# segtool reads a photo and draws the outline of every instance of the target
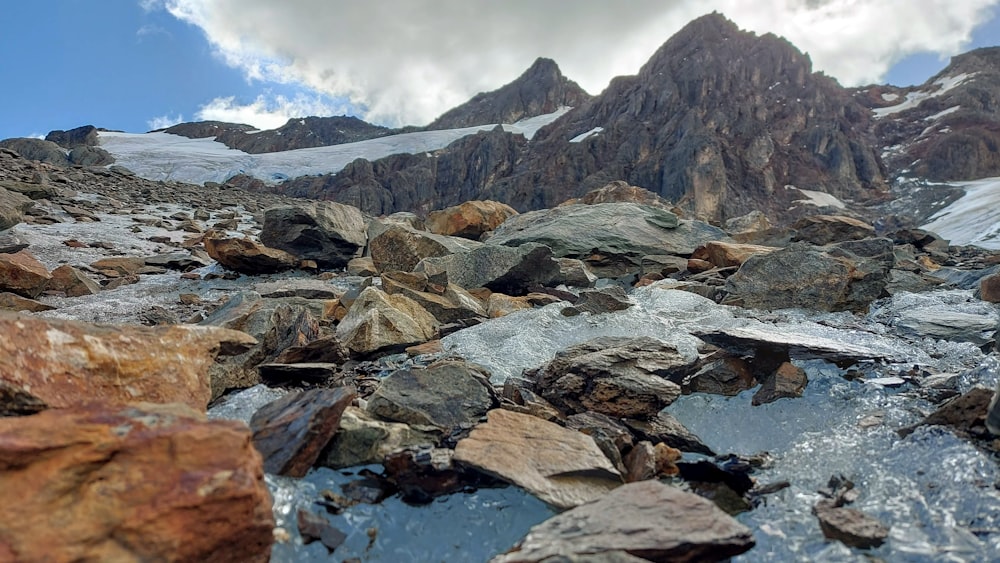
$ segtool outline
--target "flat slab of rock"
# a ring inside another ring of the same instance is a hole
[[[590,436],[529,415],[498,409],[489,412],[488,421],[475,427],[469,436],[458,442],[455,450],[454,461],[476,469],[525,489],[545,502],[557,508],[570,508],[599,498],[622,484],[622,477]]]
[[[302,478],[319,457],[321,451],[327,445],[338,429],[341,415],[357,395],[352,388],[340,387],[331,389],[317,389],[290,393],[260,408],[252,417],[250,426],[253,431],[253,443],[264,459],[264,469],[269,473]]]
[[[272,384],[291,384],[307,382],[312,383],[323,383],[336,377],[339,371],[338,363],[320,363],[302,363],[290,364],[274,363],[262,364],[258,366],[258,371],[262,380]]]
[[[127,326],[114,327],[67,320],[47,319],[0,311],[0,383],[24,390],[53,408],[63,408],[94,401],[120,404],[141,401],[153,403],[182,403],[204,413],[211,396],[209,371],[217,355],[239,353],[256,344],[257,340],[242,332],[222,328],[184,325],[151,327]]]
[[[95,405],[48,410],[31,416],[0,419],[0,485],[4,498],[0,510],[3,532],[0,541],[0,559],[7,561],[231,561],[266,562],[269,558],[275,524],[259,455],[252,446],[246,425],[232,421],[206,421],[203,416],[181,405],[140,405],[126,406]]]
[[[708,330],[693,330],[692,334],[709,343],[722,348],[737,356],[753,357],[760,348],[786,352],[791,359],[803,360],[812,359],[824,359],[832,362],[870,360],[906,361],[905,357],[891,354],[864,346],[818,336],[796,333],[794,327],[762,324],[742,327],[715,328]]]
[[[674,346],[652,338],[602,337],[562,350],[546,365],[526,373],[527,377],[535,379],[538,393],[557,408],[568,414],[592,411],[614,417],[649,418],[677,399],[681,392],[680,386],[667,379],[674,374],[681,374],[693,365],[694,359],[685,358]]]
[[[272,273],[291,269],[297,267],[300,261],[296,256],[283,250],[267,247],[248,238],[228,236],[218,231],[209,231],[202,240],[208,254],[226,269],[250,275]]]
[[[634,556],[642,560],[662,562],[688,562],[721,561],[750,550],[755,544],[751,531],[709,501],[696,495],[656,481],[643,481],[622,486],[598,500],[558,515],[536,526],[509,552],[493,559],[492,563],[520,563],[563,560],[572,561],[617,561],[618,554]]]
[[[488,373],[463,361],[442,360],[421,368],[417,367],[395,371],[386,377],[368,402],[368,412],[382,419],[422,426],[430,426],[446,431],[476,422],[491,408],[496,405],[496,398],[492,392]]]
[[[813,510],[819,521],[820,527],[824,535],[828,539],[840,541],[846,545],[863,549],[875,548],[883,544],[889,535],[889,529],[877,519],[858,510],[850,508],[833,506],[829,501],[821,501]]]

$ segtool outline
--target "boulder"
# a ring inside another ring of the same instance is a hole
[[[28,298],[7,292],[2,292],[0,295],[0,309],[11,311],[18,311],[39,312],[53,310],[57,308]]]
[[[23,195],[0,188],[0,232],[12,227],[23,221],[24,214],[33,204],[31,200]]]
[[[385,292],[391,295],[399,294],[410,298],[434,316],[440,324],[446,324],[459,322],[469,319],[488,316],[486,310],[476,298],[458,285],[450,283],[446,286],[443,292],[432,292],[427,290],[433,289],[423,274],[404,276],[402,272],[391,272],[382,275],[382,287]]]
[[[478,424],[467,437],[459,441],[455,449],[454,462],[473,468],[523,488],[547,503],[559,509],[572,508],[599,498],[622,484],[622,476],[589,436],[528,415],[497,409],[489,412],[486,423]]]
[[[839,541],[847,546],[865,549],[875,548],[883,544],[889,536],[889,529],[878,520],[858,510],[850,508],[833,506],[829,501],[821,501],[813,510],[818,520],[823,534],[827,539]]]
[[[246,425],[233,421],[206,421],[203,416],[181,405],[149,405],[116,406],[94,405],[56,409],[25,417],[0,419],[0,490],[5,491],[0,513],[3,529],[0,539],[0,559],[7,561],[227,561],[268,562],[275,524],[259,455],[252,446]]]
[[[466,289],[485,287],[493,291],[515,296],[523,295],[531,291],[531,287],[548,285],[560,273],[560,268],[549,247],[537,244],[525,244],[517,247],[492,245],[479,246],[467,252],[422,260],[414,270],[425,273],[429,276],[445,271],[449,282],[454,283]]]
[[[64,148],[69,149],[75,148],[79,146],[95,146],[99,145],[99,136],[97,128],[92,125],[85,125],[69,130],[55,130],[51,131],[46,135],[45,140],[53,142]]]
[[[115,160],[110,153],[100,147],[90,146],[79,146],[74,148],[68,153],[68,158],[71,164],[83,166],[104,166],[113,163]]]
[[[431,433],[416,430],[406,424],[376,420],[365,411],[354,407],[348,407],[341,416],[339,429],[320,456],[317,464],[335,469],[383,463],[387,455],[397,450],[437,442],[438,437]]]
[[[599,188],[593,189],[580,198],[572,198],[560,204],[560,206],[579,204],[593,205],[603,203],[619,203],[626,202],[640,204],[670,211],[674,208],[672,204],[655,193],[646,189],[630,185],[622,180],[617,180]]]
[[[756,544],[750,530],[714,505],[711,501],[654,480],[628,484],[618,488],[595,502],[578,507],[550,519],[532,528],[524,539],[508,552],[493,559],[492,563],[522,563],[563,560],[570,561],[628,561],[617,556],[631,555],[641,560],[666,562],[723,561],[749,550]]]
[[[326,363],[341,364],[349,360],[349,352],[335,336],[323,336],[300,346],[294,346],[287,348],[275,359],[275,363],[291,364],[300,363]]]
[[[0,291],[8,291],[25,297],[34,298],[41,294],[51,277],[45,266],[26,250],[22,250],[12,254],[0,254]]]
[[[458,360],[440,360],[423,368],[415,367],[395,371],[383,380],[374,394],[369,397],[367,411],[371,414],[384,420],[440,429],[446,432],[458,427],[475,423],[490,409],[498,406],[498,400],[489,381],[490,374],[480,367]]]
[[[592,205],[570,205],[526,213],[513,217],[500,226],[489,240],[489,244],[517,246],[530,242],[540,243],[550,247],[555,257],[577,258],[587,262],[599,277],[614,277],[639,271],[642,256],[664,254],[689,255],[698,247],[711,240],[724,240],[728,237],[719,229],[697,221],[682,221],[668,211],[634,203],[603,203]],[[595,254],[603,258],[594,259]]]
[[[401,271],[406,272],[412,271],[423,258],[439,257],[467,251],[481,246],[481,244],[463,239],[420,231],[399,224],[391,224],[370,241],[368,250],[377,272]]]
[[[992,303],[1000,303],[1000,274],[993,274],[982,278],[979,283],[979,297],[984,301]]]
[[[211,263],[201,252],[194,253],[190,252],[172,252],[145,257],[145,264],[148,266],[155,266],[173,270],[186,271],[207,266]],[[271,249],[258,248],[266,251]]]
[[[337,327],[337,338],[352,352],[363,355],[386,349],[400,349],[432,339],[435,335],[438,322],[431,314],[411,299],[403,295],[390,295],[374,287],[367,287],[361,292]]]
[[[570,287],[574,287],[589,288],[594,286],[598,278],[592,273],[587,265],[581,260],[570,258],[556,258],[559,265],[559,274],[549,282],[553,285],[564,284]]]
[[[459,237],[474,240],[479,240],[483,234],[492,231],[509,218],[518,214],[510,205],[494,201],[481,201],[475,200],[464,202],[456,206],[429,213],[425,223],[428,230],[436,234]]]
[[[231,237],[220,231],[210,230],[203,238],[203,243],[209,256],[219,262],[224,268],[238,272],[252,275],[279,272],[297,267],[300,261],[297,257],[285,251],[264,246],[246,237]]]
[[[248,388],[261,382],[257,367],[261,364],[275,362],[279,354],[291,347],[305,345],[319,336],[319,325],[314,315],[306,306],[281,299],[264,299],[254,292],[240,292],[199,324],[242,331],[256,339],[254,345],[231,357],[219,360],[210,367],[212,399],[219,397],[228,389]]]
[[[587,289],[580,291],[578,297],[573,306],[564,308],[561,312],[564,316],[572,316],[584,313],[595,315],[625,310],[635,305],[620,286],[615,285],[596,289]]]
[[[836,363],[851,363],[866,359],[905,362],[910,361],[905,354],[893,352],[887,349],[876,349],[864,345],[817,336],[796,333],[792,325],[785,326],[760,323],[739,327],[730,327],[710,329],[694,329],[691,334],[709,343],[724,349],[733,355],[745,358],[758,358],[765,355],[781,357],[783,361],[790,358],[800,360],[821,359]],[[779,360],[774,367],[780,364]]]
[[[0,147],[10,149],[16,152],[22,157],[26,159],[51,164],[60,167],[65,167],[70,164],[65,150],[54,142],[35,138],[11,138],[0,141]]]
[[[815,215],[804,217],[792,225],[796,233],[792,239],[796,241],[805,241],[815,245],[823,245],[852,240],[859,240],[875,236],[875,230],[873,226],[857,219],[836,215]]]
[[[912,434],[918,427],[933,425],[946,426],[956,433],[965,437],[981,437],[986,429],[985,424],[987,416],[992,416],[993,408],[991,408],[993,393],[990,389],[975,387],[962,395],[954,398],[944,404],[917,424],[903,428],[897,431],[902,438]]]
[[[751,403],[755,406],[773,402],[781,398],[793,398],[801,396],[808,382],[808,378],[802,369],[788,362],[783,362],[771,376],[765,378],[759,390],[754,394]]]
[[[680,376],[692,368],[695,360],[683,357],[674,346],[652,338],[601,337],[568,348],[556,354],[555,358],[541,367],[526,372],[526,377],[534,378],[538,392],[555,407],[568,414],[592,411],[614,417],[650,418],[680,396],[680,387],[668,378]]]
[[[311,202],[302,204],[271,207],[265,211],[260,241],[270,247],[286,251],[302,259],[314,260],[320,268],[343,268],[353,258],[359,256],[367,241],[366,221],[360,210],[354,207],[331,202]]]
[[[864,311],[872,301],[885,295],[885,290],[894,261],[892,242],[887,239],[867,239],[860,241],[850,241],[824,247],[812,247],[801,242],[771,253],[753,255],[726,281],[727,303],[763,309],[803,308],[824,311]]]
[[[744,244],[721,241],[710,241],[700,247],[692,254],[692,258],[704,260],[710,263],[713,267],[724,268],[735,266],[740,266],[751,256],[758,254],[768,254],[779,249],[774,247],[750,244]]]
[[[698,437],[689,430],[678,420],[672,415],[665,411],[661,411],[648,420],[626,419],[621,422],[639,439],[650,442],[655,445],[663,444],[682,451],[714,456],[715,452]]]
[[[124,403],[139,401],[154,403],[182,403],[203,412],[211,397],[209,370],[215,356],[239,353],[256,344],[256,340],[245,333],[214,327],[188,326],[107,326],[67,320],[45,319],[5,312],[0,314],[0,378],[0,382],[28,393],[54,408],[64,408],[89,402]]]
[[[56,291],[64,293],[68,297],[76,297],[95,294],[101,291],[101,287],[86,274],[82,271],[66,264],[56,267],[50,274],[51,278],[46,288],[48,291]]]
[[[318,459],[320,454],[338,430],[342,413],[356,397],[355,389],[346,387],[294,391],[266,405],[255,412],[250,421],[250,427],[253,432],[253,446],[262,454],[264,470],[268,473],[302,478]]]

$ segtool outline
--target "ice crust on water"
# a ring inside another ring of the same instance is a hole
[[[274,544],[271,563],[326,562],[356,557],[371,563],[420,563],[430,561],[483,561],[508,549],[524,536],[531,527],[555,514],[539,500],[516,487],[477,490],[470,493],[458,493],[437,499],[425,506],[410,506],[394,496],[377,505],[359,504],[338,515],[331,515],[314,502],[321,498],[321,490],[328,489],[339,493],[339,486],[359,477],[321,468],[313,470],[303,479],[267,475],[267,482],[274,499],[274,511],[278,526],[286,530],[293,538],[288,542]],[[331,556],[319,542],[303,545],[297,529],[296,516],[300,507],[323,516],[348,536],[344,544]],[[375,528],[375,540],[369,547],[369,528]],[[381,472],[381,466],[367,466],[376,473]],[[354,473],[361,468],[348,471]]]
[[[255,412],[263,406],[284,396],[288,392],[282,389],[271,388],[261,383],[252,387],[235,392],[225,396],[209,408],[207,414],[208,418],[218,420],[226,419],[231,420],[240,420],[249,426],[250,420]]]

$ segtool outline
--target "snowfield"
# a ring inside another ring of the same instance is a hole
[[[373,160],[400,153],[418,154],[438,150],[463,137],[495,128],[497,124],[464,128],[418,132],[395,135],[353,143],[262,154],[250,154],[230,148],[210,138],[195,139],[164,133],[133,133],[99,132],[99,145],[115,158],[116,164],[129,169],[141,177],[153,180],[173,180],[196,184],[212,181],[221,183],[238,174],[248,174],[272,185],[297,176],[336,173],[358,157]],[[564,107],[552,113],[502,125],[505,131],[522,134],[530,140],[538,130],[557,119],[572,108]]]
[[[937,213],[922,228],[935,232],[955,245],[974,245],[990,249],[1000,250],[1000,176],[974,181],[951,184],[964,189],[965,193],[961,198]]]

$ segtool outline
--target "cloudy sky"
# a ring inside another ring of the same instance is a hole
[[[887,82],[900,85],[921,83],[942,68],[950,56],[974,47],[1000,45],[1000,0],[630,0],[626,2],[595,0],[34,0],[4,3],[0,58],[0,138],[35,135],[86,124],[129,131],[145,131],[178,122],[210,119],[248,123],[264,128],[281,126],[290,116],[351,114],[384,125],[424,124],[480,91],[492,90],[520,75],[539,55],[555,59],[565,74],[593,93],[599,93],[614,75],[633,74],[663,42],[692,19],[716,9],[749,31],[780,34],[811,55],[815,67],[847,85]]]

